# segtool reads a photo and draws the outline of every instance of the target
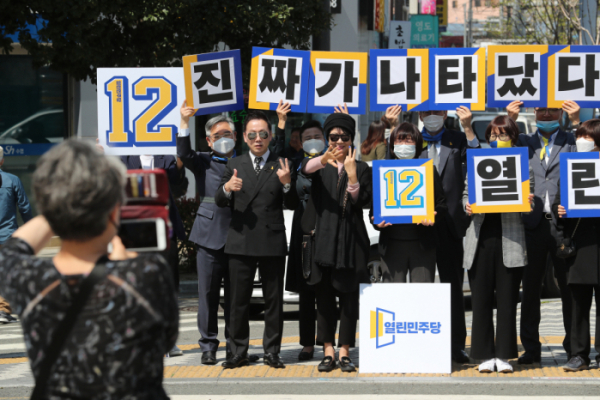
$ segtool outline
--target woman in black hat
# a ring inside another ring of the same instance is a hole
[[[370,206],[372,189],[371,184],[371,170],[368,164],[355,160],[356,152],[352,145],[355,135],[355,121],[350,115],[337,113],[329,116],[325,122],[324,129],[330,145],[325,154],[319,157],[305,160],[302,165],[302,172],[313,179],[311,194],[302,222],[303,231],[307,234],[314,232],[312,263],[308,283],[315,286],[317,301],[317,342],[323,342],[325,356],[318,369],[325,372],[333,370],[336,366],[334,343],[337,324],[336,297],[339,297],[340,314],[339,345],[339,362],[341,370],[345,372],[355,371],[355,367],[349,356],[349,349],[355,342],[358,313],[359,283],[368,283],[369,277],[367,266],[369,251],[369,240],[363,217],[363,209]]]

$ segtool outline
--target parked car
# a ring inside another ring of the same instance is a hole
[[[27,144],[50,143],[59,143],[65,138],[65,123],[63,109],[50,109],[41,111],[35,113],[18,123],[10,127],[0,134],[0,144]]]

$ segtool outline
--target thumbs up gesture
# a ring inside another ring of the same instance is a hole
[[[243,183],[242,179],[237,177],[237,169],[234,169],[234,171],[233,175],[229,181],[224,185],[226,191],[231,192],[236,192],[241,190],[242,188],[242,183]]]

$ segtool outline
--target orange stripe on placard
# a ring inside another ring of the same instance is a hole
[[[256,100],[257,96],[258,84],[259,60],[260,55],[256,55],[258,56],[252,58],[251,63],[251,68],[250,89],[249,96],[248,107],[252,109],[269,110],[271,104],[267,102],[259,102]],[[270,49],[261,54],[273,56],[274,49]]]

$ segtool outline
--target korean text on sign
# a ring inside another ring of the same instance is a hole
[[[600,156],[598,152],[574,153],[560,153],[560,171],[561,175],[560,184],[561,205],[566,209],[566,218],[595,217],[600,217]]]

